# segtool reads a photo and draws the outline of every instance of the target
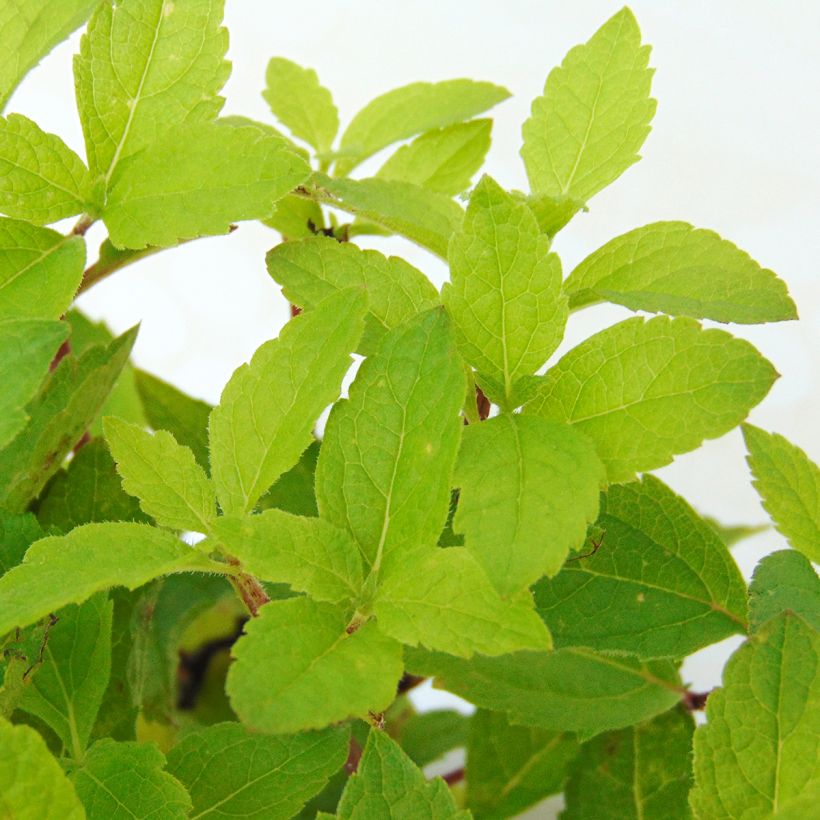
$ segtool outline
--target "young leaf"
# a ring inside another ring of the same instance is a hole
[[[569,426],[556,424],[533,416],[505,414],[467,427],[464,433],[454,478],[460,494],[453,525],[455,531],[464,534],[466,547],[479,560],[492,582],[502,595],[509,595],[527,587],[545,574],[551,576],[561,568],[569,551],[583,546],[587,530],[598,514],[599,490],[606,475],[591,443]]]
[[[312,428],[319,414],[338,397],[341,381],[351,362],[350,353],[355,349],[362,332],[365,300],[361,291],[349,289],[325,299],[317,308],[288,323],[277,338],[261,345],[250,362],[237,370],[223,391],[219,406],[213,410],[210,420],[210,446],[213,478],[224,514],[241,514],[252,510],[258,500],[280,475],[295,465],[312,438]]]
[[[759,533],[764,532],[770,528],[768,524],[752,525],[741,524],[735,525],[730,525],[724,524],[708,516],[703,516],[703,518],[712,528],[718,535],[727,547],[732,547],[742,540],[755,535]]]
[[[373,607],[381,631],[402,642],[468,658],[477,652],[489,656],[525,649],[551,649],[550,636],[534,609],[528,592],[510,602],[502,599],[477,561],[466,549],[458,547],[446,549],[431,547],[395,559],[393,572],[386,574],[379,587]]]
[[[502,190],[490,177],[484,176],[473,192],[462,227],[452,239],[449,251],[451,282],[442,289],[442,298],[455,323],[460,349],[468,363],[474,366],[480,375],[499,385],[499,392],[488,396],[508,410],[515,408],[514,389],[519,378],[534,374],[545,362],[561,341],[567,316],[566,298],[561,293],[561,266],[557,256],[549,253],[549,239],[541,233],[534,216],[527,206]]]
[[[260,500],[257,506],[262,511],[273,508],[280,509],[295,515],[310,517],[318,517],[318,511],[315,492],[315,472],[321,443],[315,440],[304,452],[295,466],[281,476]]]
[[[465,817],[464,813],[458,812],[452,793],[440,777],[429,782],[401,748],[383,732],[373,728],[369,733],[367,743],[356,773],[350,778],[340,801],[336,815],[339,820],[364,820],[377,817],[381,820],[403,820],[407,818],[430,818],[434,820],[454,820]]]
[[[347,631],[351,615],[336,606],[299,597],[270,603],[260,608],[259,617],[247,622],[244,635],[233,647],[234,662],[229,670],[226,688],[235,711],[245,725],[256,731],[283,734],[324,727],[351,717],[366,717],[369,712],[380,712],[392,702],[403,670],[401,644],[380,633],[373,620],[352,633]]]
[[[146,820],[161,817],[165,820],[184,820],[191,808],[191,800],[182,784],[164,770],[165,758],[154,743],[118,742],[103,738],[89,749],[81,767],[74,771],[73,779],[76,792],[85,806],[88,820],[108,820],[115,817],[128,817]]]
[[[434,83],[418,82],[392,90],[374,99],[355,116],[342,136],[339,150],[340,156],[335,165],[336,176],[345,176],[360,163],[388,145],[428,131],[464,121],[493,107],[510,96],[506,89],[487,82],[458,79]]]
[[[0,211],[6,215],[42,225],[75,215],[94,208],[91,176],[80,158],[56,135],[44,132],[36,123],[21,115],[13,114],[5,118],[0,117]]]
[[[159,525],[181,530],[190,530],[207,533],[216,514],[216,499],[213,485],[188,448],[178,444],[170,432],[160,431],[152,435],[136,425],[130,424],[114,417],[107,417],[104,421],[105,435],[123,481],[125,491],[138,498],[143,511],[154,518]]]
[[[599,332],[566,354],[542,379],[539,394],[525,409],[551,420],[570,423],[594,441],[612,483],[633,480],[635,473],[650,470],[670,463],[675,455],[695,449],[704,439],[720,437],[741,422],[750,410],[766,395],[778,374],[753,346],[720,330],[703,330],[693,319],[658,317],[645,321],[637,316]]]
[[[377,178],[408,182],[452,196],[459,194],[469,187],[472,178],[482,165],[490,144],[492,121],[487,118],[453,125],[422,134],[411,143],[401,147],[389,158],[376,174]]]
[[[197,123],[174,128],[157,141],[120,164],[111,180],[111,188],[103,215],[112,243],[118,247],[139,249],[149,245],[166,247],[195,237],[228,233],[231,222],[264,218],[270,214],[274,202],[307,179],[310,169],[305,161],[287,148],[278,137],[268,135],[252,127],[237,127],[216,123]]]
[[[327,781],[347,760],[349,729],[342,727],[290,736],[276,736],[253,734],[237,723],[222,723],[189,733],[168,753],[168,771],[188,788],[192,799],[194,816],[215,818],[244,817],[264,818],[268,820],[287,820],[299,812],[304,803],[322,789]]]
[[[271,214],[261,222],[280,233],[284,241],[309,238],[326,229],[324,215],[318,203],[294,194],[289,194],[275,202]]]
[[[787,537],[794,548],[801,551],[812,561],[820,561],[820,468],[808,458],[802,450],[778,434],[771,434],[751,425],[745,424],[742,429],[749,454],[747,460],[754,479],[753,483],[778,530]]]
[[[451,750],[466,745],[471,719],[455,710],[434,710],[413,715],[401,726],[400,741],[403,750],[417,766],[422,767],[438,759]]]
[[[213,572],[220,567],[169,533],[143,524],[131,523],[101,523],[87,525],[77,528],[67,535],[44,538],[30,547],[23,563],[9,571],[0,578],[0,636],[16,627],[24,627],[68,604],[81,603],[97,592],[113,586],[123,586],[134,589],[161,575],[182,571],[200,570]]]
[[[54,231],[17,220],[0,218],[0,318],[29,319],[59,319],[66,311],[73,300],[82,279],[85,260],[85,242],[79,236],[64,236]]]
[[[773,271],[763,268],[746,253],[712,231],[696,228],[684,222],[657,222],[635,229],[608,242],[578,265],[563,285],[573,310],[604,300],[623,305],[631,309],[710,319],[722,322],[755,323],[797,319],[797,312],[784,283]]]
[[[282,287],[283,293],[290,302],[308,310],[332,294],[349,287],[360,288],[367,294],[368,306],[364,332],[357,350],[363,355],[371,355],[386,332],[404,323],[416,315],[439,304],[438,292],[426,276],[401,258],[384,256],[375,250],[363,250],[350,243],[341,243],[330,237],[316,237],[298,242],[285,242],[276,246],[266,257],[268,272]]]
[[[749,590],[749,618],[752,631],[757,631],[770,619],[783,612],[790,611],[795,613],[814,629],[820,631],[820,581],[814,568],[807,558],[797,551],[783,550],[764,557],[757,566]]]
[[[548,731],[541,729],[511,725],[504,714],[479,709],[470,720],[470,731],[467,749],[467,804],[476,818],[510,817],[518,815],[545,798],[562,790],[567,767],[578,752],[578,743],[573,735]]]
[[[329,91],[320,84],[318,76],[313,69],[306,69],[289,60],[282,58],[272,58],[268,64],[266,74],[266,88],[263,94],[273,113],[296,137],[305,141],[320,153],[329,152],[339,127],[338,112]]]
[[[687,820],[690,816],[687,799],[692,780],[690,756],[694,726],[691,716],[679,707],[656,717],[651,721],[610,733],[600,735],[582,746],[580,754],[572,765],[570,777],[565,790],[566,809],[561,816],[566,820],[614,820],[618,818],[641,818],[645,820]]]
[[[57,615],[57,620],[44,643],[43,662],[25,690],[19,708],[40,718],[56,732],[68,753],[77,758],[81,758],[87,744],[110,676],[112,605],[104,593],[98,593],[82,604],[65,607]]]
[[[9,817],[42,820],[85,820],[86,815],[73,787],[58,763],[50,753],[43,739],[34,729],[24,725],[14,726],[0,716],[0,793],[2,797],[2,807]]]
[[[26,551],[31,544],[43,537],[44,533],[37,519],[30,513],[11,515],[0,511],[0,577],[14,567],[21,563]]]
[[[690,803],[696,817],[711,820],[740,817],[770,817],[820,778],[820,634],[793,613],[783,613],[770,621],[732,656],[723,673],[723,687],[710,694],[706,709],[707,723],[696,730],[694,740],[695,787],[690,794]]]
[[[468,661],[448,655],[406,649],[405,658],[408,671],[437,678],[438,684],[484,709],[507,712],[512,723],[559,731],[577,732],[590,736],[648,719],[669,709],[680,699],[681,690],[675,666],[669,661],[638,662],[635,658],[610,656],[583,649],[561,649],[550,652],[519,652],[494,658],[477,656]]]
[[[125,0],[116,4],[101,3],[90,22],[74,64],[77,99],[90,167],[108,190],[120,161],[156,142],[174,126],[215,119],[224,101],[218,94],[230,74],[230,64],[223,59],[228,46],[228,32],[221,26],[225,0]]]
[[[541,231],[551,238],[567,224],[578,211],[586,209],[583,202],[569,197],[554,197],[547,194],[538,194],[524,195],[517,192],[512,193],[527,204],[535,216]]]
[[[296,591],[305,592],[316,600],[338,603],[355,599],[361,590],[362,580],[362,564],[358,547],[345,530],[339,529],[318,518],[305,518],[275,509],[269,509],[261,514],[239,518],[222,517],[214,524],[214,536],[232,556],[240,560],[244,570],[263,580],[288,584]]]
[[[451,474],[461,434],[462,423],[459,416],[464,390],[464,371],[456,353],[449,322],[443,310],[437,308],[385,334],[377,353],[362,364],[347,400],[338,402],[330,414],[317,466],[316,489],[320,514],[334,525],[348,529],[359,544],[367,564],[375,570],[421,545],[435,545],[447,518],[450,496]]]
[[[649,125],[657,105],[649,95],[653,70],[648,68],[650,47],[641,45],[640,31],[631,10],[623,8],[601,27],[586,44],[572,48],[559,67],[550,72],[542,96],[533,100],[531,117],[524,123],[522,154],[533,193],[557,197],[568,196],[583,202],[615,180],[640,157],[638,153],[650,130]]]
[[[634,654],[641,658],[682,658],[701,648],[746,629],[746,585],[726,546],[689,505],[653,476],[645,476],[641,482],[611,486],[597,524],[602,532],[600,546],[596,553],[568,562],[555,578],[541,580],[534,591],[539,612],[553,633],[557,646],[584,646],[606,652]]]

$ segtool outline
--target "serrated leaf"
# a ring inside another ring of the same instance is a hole
[[[565,792],[566,810],[561,814],[562,820],[622,820],[628,818],[647,820],[687,820],[690,816],[687,797],[691,784],[691,748],[694,725],[691,717],[679,707],[644,723],[615,732],[600,735],[582,746],[580,754],[572,766]]]
[[[160,817],[166,820],[181,820],[189,816],[191,800],[182,784],[164,770],[165,757],[153,743],[118,742],[108,739],[103,739],[94,744],[85,756],[82,766],[73,772],[75,790],[85,806],[88,820],[122,820],[133,818],[137,820]]]
[[[286,147],[278,137],[270,136],[252,127],[237,127],[216,123],[196,123],[174,128],[157,141],[120,163],[111,181],[111,188],[103,215],[112,243],[118,247],[138,249],[148,246],[172,246],[185,239],[227,233],[232,222],[264,218],[270,214],[275,201],[306,180],[310,170],[306,162]]]
[[[24,725],[14,726],[0,716],[0,791],[4,812],[8,812],[8,816],[27,820],[85,820],[86,814],[72,785],[38,733],[33,729]]]
[[[599,332],[568,352],[542,379],[539,394],[524,409],[550,420],[573,424],[594,441],[611,483],[632,480],[637,473],[669,464],[674,456],[697,448],[705,439],[716,438],[733,429],[768,392],[778,374],[751,344],[716,329],[704,330],[693,319],[658,317],[646,321],[636,316]]]
[[[403,820],[407,818],[429,818],[433,820],[447,820],[460,816],[450,790],[440,778],[429,781],[395,742],[384,733],[375,729],[370,731],[365,749],[356,772],[349,780],[338,806],[337,813],[338,820],[364,820],[377,817],[381,820]]]
[[[226,688],[235,711],[245,725],[257,731],[283,734],[324,727],[351,717],[366,717],[369,711],[380,712],[392,702],[403,669],[401,644],[380,633],[373,620],[349,634],[350,614],[335,606],[300,597],[267,604],[260,609],[259,616],[246,624],[245,633],[233,647],[234,662],[229,670]]]
[[[336,136],[339,126],[338,112],[329,91],[320,84],[318,76],[313,69],[306,69],[285,58],[271,58],[266,71],[266,88],[263,94],[273,113],[295,136],[311,145],[320,153],[329,151]]]
[[[44,132],[37,124],[22,115],[12,114],[5,118],[0,117],[0,213],[40,225],[54,222],[94,208],[91,176],[80,158],[56,135]]]
[[[438,759],[451,750],[466,744],[471,719],[457,711],[441,709],[413,715],[401,725],[399,741],[403,750],[417,766],[422,767]]]
[[[366,291],[368,306],[364,331],[358,349],[364,356],[372,354],[385,333],[423,311],[439,304],[438,292],[423,273],[399,257],[387,257],[374,250],[363,250],[352,244],[325,237],[316,237],[298,242],[281,243],[268,253],[266,259],[268,272],[282,287],[283,293],[290,302],[303,308],[312,309],[324,299],[344,288],[354,287]]]
[[[707,723],[696,730],[694,740],[694,760],[695,786],[689,797],[695,817],[711,820],[740,817],[749,818],[770,817],[820,780],[820,634],[792,613],[783,613],[770,621],[746,642],[730,659],[723,672],[723,687],[710,693],[706,708]]]
[[[312,428],[319,414],[339,396],[341,380],[351,363],[350,353],[355,349],[362,332],[365,300],[361,291],[349,289],[325,300],[313,310],[297,317],[285,326],[278,338],[265,343],[256,352],[250,363],[240,367],[231,378],[210,418],[210,446],[212,473],[220,504],[225,514],[240,514],[250,511],[265,491],[286,471],[295,465],[312,438]]]
[[[498,186],[490,177],[484,175],[473,192],[462,227],[453,237],[449,250],[451,282],[442,289],[443,302],[454,320],[460,349],[467,362],[475,367],[479,374],[500,385],[503,392],[489,397],[507,409],[514,409],[514,386],[520,377],[533,375],[545,362],[561,341],[567,316],[566,298],[561,294],[561,266],[557,256],[549,253],[549,239],[542,234],[530,209]]]
[[[703,516],[703,518],[719,536],[726,546],[731,547],[743,540],[765,531],[769,529],[769,525],[765,524],[757,525],[748,525],[744,524],[734,525],[726,525],[708,516]]]
[[[603,532],[595,553],[569,561],[555,578],[541,580],[535,590],[537,609],[553,633],[556,646],[584,646],[606,652],[633,654],[641,658],[682,658],[701,648],[746,629],[746,586],[740,571],[722,541],[688,504],[653,476],[645,476],[641,482],[611,486],[596,525]]]
[[[318,511],[315,493],[315,471],[321,442],[314,441],[304,452],[295,466],[281,476],[260,500],[257,506],[260,510],[273,509],[280,509],[295,515],[314,517],[318,516]]]
[[[545,194],[534,194],[528,195],[519,194],[521,200],[525,202],[536,217],[540,230],[551,238],[567,224],[578,211],[586,210],[583,202],[566,196],[556,197]]]
[[[277,201],[272,208],[272,213],[261,222],[267,226],[279,232],[285,241],[308,238],[316,235],[325,229],[325,219],[320,205],[316,202],[290,193]]]
[[[657,222],[635,229],[608,242],[585,259],[575,268],[564,284],[573,310],[601,301],[609,301],[637,310],[711,319],[722,322],[749,323],[781,321],[797,318],[796,308],[787,291],[785,283],[772,271],[763,268],[746,253],[712,231],[696,228],[684,222]]]
[[[237,519],[222,516],[214,526],[214,536],[232,556],[240,560],[244,570],[263,580],[290,584],[294,591],[305,592],[316,600],[336,603],[355,599],[361,590],[362,580],[362,563],[358,547],[347,532],[317,518],[306,518],[275,509],[271,509],[260,514]]]
[[[113,586],[123,586],[134,589],[161,575],[175,572],[196,570],[215,571],[219,566],[169,533],[143,524],[133,523],[94,523],[77,528],[67,535],[47,537],[33,544],[29,549],[22,564],[12,569],[0,578],[0,636],[17,626],[23,627],[70,603],[81,603],[95,593]]]
[[[0,511],[0,576],[7,572],[13,567],[21,563],[28,547],[35,541],[43,537],[44,533],[37,519],[30,513],[11,515]]]
[[[224,102],[218,94],[230,74],[230,64],[223,59],[228,46],[228,32],[221,27],[224,0],[126,0],[115,5],[106,3],[100,5],[91,20],[74,61],[75,86],[89,164],[95,173],[103,178],[103,187],[107,190],[121,161],[161,139],[172,127],[185,123],[190,124],[215,118]]]
[[[379,96],[366,105],[353,119],[342,136],[335,170],[336,176],[345,176],[360,163],[388,145],[428,131],[464,121],[493,107],[510,96],[506,89],[487,82],[458,79],[434,83],[418,82],[398,88]]]
[[[119,473],[123,479],[123,489],[131,495],[139,499],[142,510],[160,525],[176,529],[207,533],[216,515],[216,498],[212,483],[197,463],[191,450],[177,443],[170,433],[161,430],[152,435],[140,427],[113,417],[104,419],[104,432]]]
[[[749,456],[747,460],[754,479],[753,483],[776,527],[787,538],[794,548],[800,550],[812,561],[820,562],[820,468],[799,448],[780,435],[769,433],[746,423],[742,428]]]
[[[42,664],[26,688],[19,708],[40,718],[56,732],[68,753],[80,758],[87,744],[110,676],[112,605],[104,593],[98,593],[84,603],[63,608],[57,615],[57,621],[50,630],[44,644]]]
[[[545,798],[562,790],[567,767],[578,752],[578,743],[573,735],[520,726],[511,725],[504,714],[479,709],[470,720],[470,732],[467,747],[467,805],[477,819],[516,816]]]
[[[757,631],[770,619],[783,612],[790,611],[801,617],[813,629],[820,631],[820,580],[810,561],[798,551],[782,550],[764,557],[757,566],[749,590],[749,617],[751,631]]]
[[[452,196],[459,194],[469,187],[472,178],[482,165],[490,144],[492,121],[487,118],[452,125],[424,133],[409,144],[401,147],[384,163],[375,176],[379,178],[413,183]]]
[[[561,568],[568,552],[583,545],[588,526],[598,515],[599,490],[604,478],[604,469],[591,443],[570,427],[523,415],[506,414],[466,427],[454,477],[461,492],[453,524],[454,531],[465,534],[465,546],[481,563],[495,587],[505,596],[527,587],[543,575],[553,575]]]
[[[434,309],[386,334],[375,354],[364,361],[350,390],[350,398],[337,403],[329,417],[317,467],[316,490],[320,514],[330,522],[349,531],[360,546],[367,565],[377,570],[419,545],[435,545],[447,518],[450,497],[451,475],[463,426],[459,417],[464,389],[464,372],[455,350],[448,318],[442,309]]]
[[[239,816],[261,820],[287,820],[297,813],[306,801],[321,790],[330,776],[342,766],[347,758],[349,731],[346,727],[289,736],[274,736],[253,734],[237,723],[222,723],[190,733],[168,753],[168,771],[188,787],[193,803],[193,812],[196,817],[233,818]]]
[[[547,79],[543,95],[533,100],[531,117],[524,123],[522,154],[533,193],[572,197],[583,202],[615,180],[640,157],[638,153],[650,130],[649,126],[657,104],[649,95],[653,70],[648,68],[650,47],[641,45],[640,30],[632,12],[625,7],[607,21],[588,42],[572,49],[559,67],[552,70]]]
[[[85,242],[79,236],[65,236],[49,229],[37,227],[26,222],[0,217],[0,318],[29,319],[59,319],[66,311],[73,300],[82,279],[85,260]]]
[[[608,656],[584,649],[561,649],[550,652],[519,652],[494,658],[478,656],[468,661],[448,655],[405,649],[405,660],[408,671],[427,676],[435,676],[439,685],[482,708],[508,713],[511,723],[559,731],[577,732],[590,736],[648,719],[672,707],[680,698],[682,691],[674,665],[667,661],[640,662],[633,658]]]
[[[550,636],[534,609],[529,593],[510,601],[502,599],[475,558],[465,548],[455,547],[446,549],[434,548],[418,550],[410,556],[396,557],[392,570],[381,581],[373,606],[381,630],[401,642],[463,657],[471,657],[476,653],[492,656],[523,649],[551,649]]]

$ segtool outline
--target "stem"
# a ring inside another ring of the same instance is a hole
[[[708,698],[712,690],[705,692],[694,692],[690,690],[686,690],[683,695],[682,702],[685,708],[690,711],[699,711],[705,709]]]
[[[397,695],[402,695],[426,681],[426,677],[412,675],[408,673],[405,673],[398,683],[397,691]]]
[[[88,230],[94,223],[96,220],[88,214],[83,214],[71,230],[71,235],[80,236],[84,236]]]
[[[247,608],[252,617],[258,617],[259,609],[271,600],[259,581],[250,574],[241,571],[236,574],[228,577],[231,583]],[[228,563],[235,566],[239,566],[237,559],[228,556]]]
[[[450,786],[460,782],[465,778],[465,769],[462,767],[442,775],[442,779]]]

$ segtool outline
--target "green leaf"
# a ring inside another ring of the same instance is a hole
[[[582,746],[580,754],[572,766],[565,792],[566,809],[562,815],[563,820],[600,820],[632,818],[644,820],[687,820],[690,816],[687,799],[692,779],[690,758],[694,725],[691,717],[681,707],[657,716],[654,720],[614,732],[600,735]]]
[[[140,500],[140,506],[146,514],[152,516],[159,525],[181,530],[191,530],[207,533],[216,514],[216,498],[212,483],[197,463],[191,450],[177,443],[170,433],[161,431],[152,435],[140,427],[113,417],[107,417],[104,421],[105,435],[123,481],[123,489]]]
[[[154,430],[168,430],[180,444],[191,449],[199,465],[207,469],[209,465],[208,442],[208,420],[212,407],[205,402],[188,396],[173,386],[153,375],[138,369],[135,373],[136,387],[142,402],[147,421]]]
[[[0,393],[0,447],[7,445],[26,425],[29,420],[29,413],[24,409],[38,390],[49,371],[49,367],[56,353],[69,334],[66,323],[47,320],[31,319],[0,319],[0,383],[3,387]]]
[[[746,424],[742,429],[749,454],[747,460],[754,479],[753,483],[776,527],[787,538],[794,548],[801,551],[812,561],[820,562],[820,468],[799,448],[780,435],[768,433],[756,427]]]
[[[397,744],[384,733],[375,729],[370,731],[365,749],[356,772],[349,780],[339,804],[336,816],[341,820],[367,820],[378,817],[382,820],[403,820],[411,818],[429,818],[433,820],[447,820],[451,818],[464,817],[457,809],[453,796],[444,781],[439,778],[429,781]]]
[[[484,176],[473,192],[462,227],[452,239],[449,252],[451,280],[442,290],[442,298],[455,323],[460,349],[466,360],[482,375],[500,385],[501,393],[488,396],[506,409],[514,409],[515,383],[522,377],[534,374],[545,362],[561,341],[567,316],[566,298],[561,293],[561,266],[557,256],[549,253],[549,239],[542,234],[531,210],[523,203],[504,191],[489,176]]]
[[[451,196],[457,195],[469,187],[473,176],[481,167],[491,142],[492,120],[482,119],[452,125],[424,133],[409,144],[401,147],[385,162],[376,174],[378,178],[408,182],[435,190]]]
[[[104,593],[98,593],[82,604],[69,606],[59,611],[56,624],[51,628],[44,646],[42,665],[27,686],[19,707],[25,711],[37,716],[53,729],[62,741],[66,750],[76,758],[81,757],[89,739],[110,676],[112,605]]]
[[[445,652],[462,657],[470,657],[477,652],[483,655],[498,655],[522,649],[551,649],[550,635],[534,610],[529,592],[511,601],[502,599],[477,561],[466,549],[458,547],[444,549],[432,547],[395,559],[393,571],[385,575],[380,584],[373,607],[380,630],[406,644]]]
[[[325,219],[321,208],[318,203],[294,194],[290,194],[276,201],[271,214],[263,220],[264,224],[280,233],[285,241],[311,237],[325,229]]]
[[[572,735],[547,731],[542,729],[511,725],[504,714],[479,709],[470,720],[470,733],[467,748],[467,804],[476,818],[516,816],[545,798],[562,790],[567,767],[578,752],[578,742]]]
[[[716,329],[704,330],[693,319],[658,317],[645,321],[637,316],[599,332],[568,352],[542,379],[539,395],[524,409],[554,421],[571,423],[594,441],[612,483],[632,480],[637,473],[669,464],[675,455],[695,449],[706,439],[717,438],[739,424],[749,412],[767,394],[778,374],[751,344]]]
[[[316,517],[318,513],[314,486],[316,466],[321,443],[315,440],[304,452],[295,466],[281,476],[260,500],[258,506],[262,510],[276,508],[299,516]]]
[[[743,540],[769,529],[769,525],[765,524],[759,525],[729,525],[723,524],[715,519],[704,515],[703,519],[709,524],[722,540],[726,546],[731,547]]]
[[[572,48],[559,67],[552,70],[547,79],[543,96],[534,99],[531,116],[524,124],[522,154],[533,193],[557,197],[568,196],[583,202],[615,180],[640,157],[638,153],[650,130],[649,124],[655,112],[656,102],[649,96],[653,70],[648,68],[650,47],[641,45],[640,29],[631,11],[624,7],[602,26],[586,44]]]
[[[600,486],[604,479],[604,470],[591,443],[569,426],[556,424],[533,416],[506,414],[466,427],[454,479],[461,492],[453,526],[455,531],[464,534],[466,547],[478,559],[501,594],[509,595],[529,586],[544,574],[552,576],[561,568],[569,551],[579,548],[584,542],[588,525],[595,521],[598,511]]]
[[[366,717],[369,712],[382,712],[392,701],[403,670],[401,645],[380,633],[372,620],[354,632],[346,631],[351,619],[344,609],[299,597],[267,604],[260,609],[259,616],[247,623],[244,636],[233,647],[234,662],[229,670],[226,688],[235,711],[246,726],[257,731],[283,734],[324,727],[351,717]]]
[[[215,571],[220,567],[169,533],[143,524],[131,523],[102,523],[87,525],[77,528],[67,535],[49,537],[38,541],[30,547],[22,564],[12,569],[0,578],[0,636],[16,627],[24,627],[70,603],[81,603],[97,592],[113,586],[123,586],[134,589],[163,574],[192,570]]]
[[[214,527],[214,535],[232,556],[240,560],[244,570],[263,580],[290,584],[294,591],[305,592],[313,598],[334,603],[352,600],[358,596],[362,583],[362,564],[358,547],[347,532],[317,518],[304,518],[274,508],[260,514],[237,519],[227,517],[219,518]]]
[[[285,58],[272,58],[268,64],[266,74],[266,88],[263,94],[273,113],[295,136],[305,141],[320,153],[329,151],[338,131],[339,125],[338,113],[330,92],[321,85],[315,70],[304,68]]]
[[[528,196],[512,192],[529,206],[535,216],[541,231],[551,238],[567,224],[578,211],[586,209],[583,203],[570,197],[554,197],[547,194],[534,194]]]
[[[48,480],[60,467],[64,458],[78,442],[94,420],[125,366],[136,336],[135,327],[106,346],[94,346],[81,355],[67,355],[46,382],[39,395],[27,406],[30,422],[6,448],[0,451],[0,505],[11,512],[22,511],[40,492]]]
[[[535,592],[539,613],[553,632],[556,646],[584,646],[606,652],[633,654],[641,658],[682,658],[701,648],[746,629],[746,585],[726,546],[689,505],[653,476],[645,476],[641,482],[611,486],[597,524],[602,532],[599,548],[591,555],[570,561],[555,578],[540,581]]]
[[[712,231],[696,228],[684,222],[657,222],[635,229],[608,242],[580,263],[566,281],[564,287],[573,310],[601,301],[609,301],[637,310],[747,324],[797,319],[797,311],[784,283],[773,271],[763,268],[746,253]]]
[[[490,83],[461,79],[433,83],[417,82],[393,90],[374,99],[355,116],[342,136],[335,171],[337,176],[345,176],[360,163],[388,145],[414,136],[418,134],[464,121],[493,107],[510,96],[506,89]]]
[[[118,743],[110,739],[103,739],[94,744],[86,755],[82,766],[73,773],[74,786],[86,809],[88,820],[106,820],[132,818],[140,820],[161,817],[165,820],[184,820],[191,808],[191,800],[182,784],[164,770],[165,758],[155,744],[128,742]]]
[[[32,514],[28,513],[13,515],[0,511],[0,576],[7,572],[13,567],[21,563],[26,551],[31,544],[43,537],[44,533],[37,519]]]
[[[168,753],[168,770],[189,789],[193,803],[193,813],[196,817],[227,818],[243,817],[270,820],[287,820],[299,811],[304,803],[323,788],[329,777],[341,767],[347,758],[349,731],[346,727],[289,736],[274,736],[253,734],[237,723],[222,723],[190,733]]]
[[[224,102],[218,94],[230,74],[230,64],[223,59],[228,46],[228,33],[221,25],[225,0],[125,0],[116,4],[101,3],[90,22],[74,61],[75,85],[89,163],[94,173],[102,177],[104,189],[108,189],[120,161],[154,143],[176,125],[197,123],[215,118]]]
[[[148,246],[172,246],[185,239],[228,233],[232,222],[264,218],[270,215],[274,203],[308,178],[310,168],[305,161],[287,148],[278,137],[267,135],[253,127],[237,127],[216,123],[197,123],[178,127],[119,165],[112,179],[111,189],[103,215],[112,243],[118,247],[138,249]]]
[[[362,289],[367,295],[368,307],[364,332],[357,350],[364,355],[371,355],[386,332],[404,323],[419,313],[439,305],[438,291],[423,273],[399,257],[387,257],[374,250],[363,250],[350,243],[341,243],[329,237],[316,237],[298,242],[287,242],[277,245],[266,257],[268,272],[282,287],[284,296],[292,303],[310,310],[324,299],[340,290],[351,287]]]
[[[417,766],[422,767],[438,759],[451,750],[466,745],[471,718],[453,710],[435,710],[413,715],[401,726],[400,741],[403,750]]]
[[[749,591],[749,618],[752,631],[757,631],[771,618],[783,612],[790,611],[798,615],[814,629],[820,631],[820,580],[810,561],[798,551],[782,550],[764,557],[756,567]]]
[[[469,660],[407,648],[405,658],[408,671],[437,678],[437,684],[482,708],[509,713],[510,723],[539,727],[556,731],[569,731],[592,735],[645,720],[671,708],[679,700],[682,691],[674,665],[667,661],[640,662],[633,658],[608,656],[585,649],[561,649],[550,652],[519,652],[494,658],[479,656]]]
[[[285,326],[278,338],[265,343],[256,352],[251,362],[235,371],[210,419],[210,447],[213,478],[224,514],[240,514],[250,511],[273,482],[296,464],[312,438],[312,428],[319,414],[339,396],[341,380],[351,363],[350,353],[355,349],[362,332],[365,301],[362,292],[350,289],[327,298],[315,309],[297,317]]]
[[[0,112],[19,83],[30,70],[59,43],[65,39],[86,20],[99,0],[62,0],[56,6],[53,0],[27,0],[22,4],[15,0],[1,0],[0,5]]]
[[[784,613],[770,621],[732,656],[724,671],[722,688],[710,693],[706,708],[707,723],[696,730],[694,740],[694,769],[696,785],[690,794],[690,803],[696,817],[711,820],[740,817],[749,818],[770,817],[820,780],[820,634],[792,613]]]
[[[398,562],[403,554],[421,545],[435,546],[448,516],[452,470],[463,426],[459,417],[464,389],[464,369],[457,356],[447,315],[437,308],[386,334],[376,354],[364,361],[350,390],[349,399],[337,403],[329,417],[317,467],[316,488],[320,514],[334,525],[348,529],[359,544],[367,564],[377,572],[384,565],[386,570],[395,555]]]
[[[82,279],[86,253],[83,238],[76,236],[64,236],[52,230],[38,227],[22,221],[0,218],[0,318],[29,319],[58,319],[64,314],[73,300]]]
[[[86,815],[72,785],[38,733],[33,729],[24,725],[14,726],[0,716],[0,794],[2,798],[2,807],[8,817],[28,820],[85,820]]]

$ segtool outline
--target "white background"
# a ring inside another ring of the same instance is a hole
[[[658,219],[681,219],[719,231],[785,279],[803,320],[799,322],[729,329],[756,344],[783,376],[750,419],[762,427],[783,433],[820,460],[817,405],[820,362],[817,315],[820,308],[820,209],[817,135],[819,131],[820,3],[749,0],[639,0],[631,4],[652,51],[658,111],[640,163],[591,201],[590,213],[579,215],[554,243],[566,272],[610,237]],[[492,112],[496,123],[486,169],[504,186],[526,188],[520,157],[520,127],[547,74],[571,46],[586,40],[620,5],[606,0],[511,0],[435,1],[361,0],[350,2],[275,3],[264,0],[227,0],[226,23],[230,31],[233,74],[225,90],[225,111],[271,121],[261,94],[267,59],[277,54],[314,68],[334,95],[344,124],[373,96],[411,81],[465,77],[490,80],[507,86],[515,96]],[[231,373],[263,341],[275,336],[287,317],[287,305],[264,269],[264,253],[278,237],[258,224],[243,224],[233,236],[202,240],[143,261],[105,281],[79,301],[82,308],[118,331],[143,322],[134,355],[139,365],[213,402]],[[759,523],[766,519],[748,479],[740,433],[735,431],[677,460],[658,474],[702,511],[728,523]],[[84,154],[74,104],[70,59],[78,44],[75,35],[28,76],[6,109],[27,114]],[[626,310],[602,305],[572,317],[560,354],[592,332],[627,316]],[[729,641],[688,661],[684,672],[697,688],[716,686]],[[375,240],[370,244],[406,256],[440,284],[447,272],[442,262],[402,240]],[[786,544],[775,532],[767,532],[746,541],[733,551],[747,577],[759,556]],[[92,249],[105,233],[96,225],[89,236]],[[379,165],[382,156],[362,167],[363,174]]]

